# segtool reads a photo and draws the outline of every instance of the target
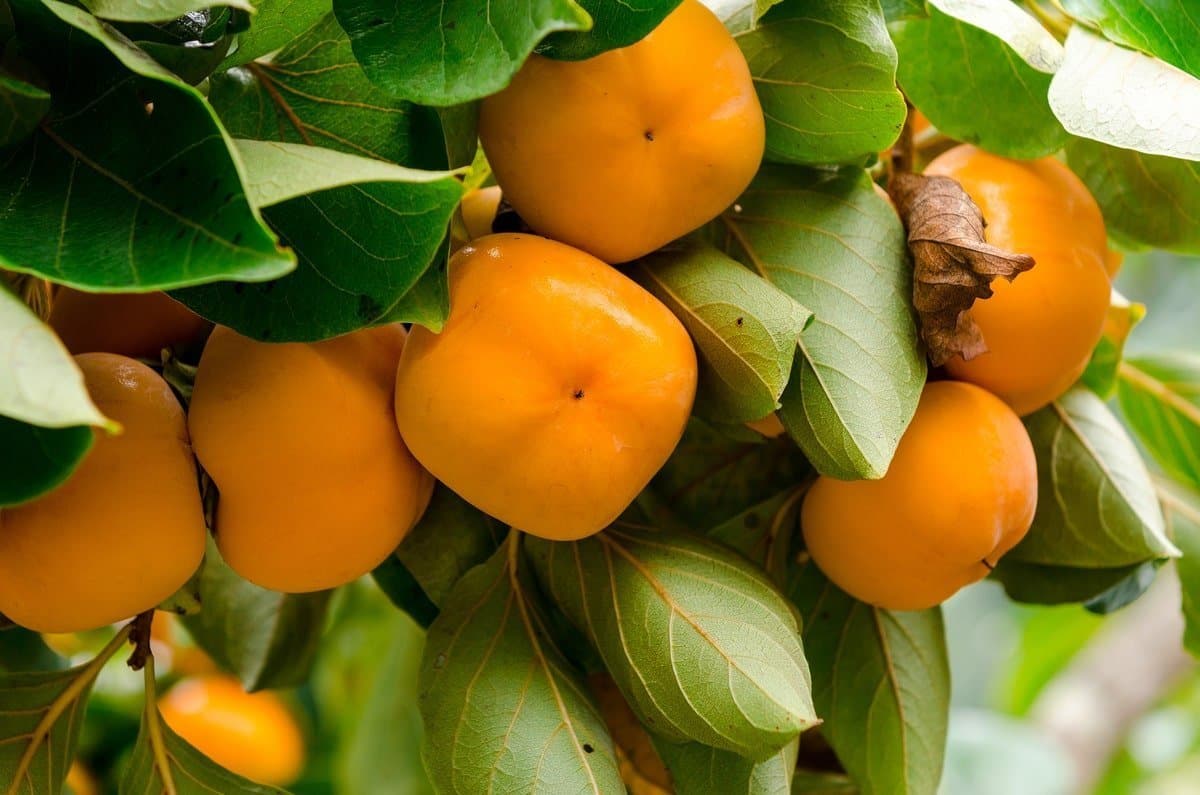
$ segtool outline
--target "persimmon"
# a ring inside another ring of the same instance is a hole
[[[154,607],[181,587],[199,566],[205,549],[206,528],[183,409],[168,384],[151,369],[132,359],[108,353],[89,353],[75,357],[91,395],[100,410],[123,427],[121,434],[110,436],[97,429],[93,446],[71,477],[59,488],[31,502],[0,510],[0,611],[19,624],[39,632],[64,633],[97,628],[130,617]]]
[[[666,460],[680,439],[695,395],[697,358],[686,329],[664,305],[629,278],[582,251],[529,234],[502,234],[485,237],[456,252],[449,265],[451,313],[441,334],[414,326],[396,375],[396,422],[416,458],[440,480],[478,508],[526,532],[550,539],[577,539],[601,530],[624,510]]]
[[[461,201],[460,210],[466,231],[468,235],[468,240],[474,240],[492,233],[492,226],[497,213],[502,196],[500,186],[490,186],[470,191]]]
[[[53,297],[49,322],[71,353],[108,352],[138,358],[158,359],[163,348],[176,347],[198,342],[211,327],[210,323],[164,293],[89,293],[59,286]]]
[[[306,753],[304,737],[295,718],[283,700],[272,691],[246,693],[235,679],[224,675],[181,679],[158,703],[162,718],[174,732],[219,765],[243,777],[267,786],[285,786],[295,781],[303,770]]]
[[[560,61],[533,55],[505,89],[482,101],[478,135],[506,200],[534,231],[578,247],[612,264],[635,259],[701,226],[724,210],[746,188],[757,170],[765,147],[765,125],[748,66],[735,41],[714,14],[695,0],[686,0],[640,42],[581,61]]]
[[[70,766],[66,779],[66,795],[99,795],[100,789],[93,775],[79,762],[75,761]]]
[[[1022,415],[1035,411],[1064,393],[1080,377],[1102,332],[1111,287],[1108,271],[1109,259],[1105,227],[1098,205],[1081,181],[1064,165],[1053,158],[1030,161],[1009,160],[964,144],[943,154],[930,163],[925,173],[947,176],[957,180],[983,213],[987,223],[985,234],[987,242],[1014,252],[1032,255],[1037,264],[1010,283],[1000,278],[991,284],[995,295],[975,302],[968,312],[980,328],[988,351],[968,361],[956,356],[945,365],[951,377],[981,385],[1001,397]]]
[[[220,491],[215,532],[222,557],[241,576],[261,586],[284,592],[306,592],[336,587],[369,572],[390,554],[420,517],[432,492],[433,480],[412,457],[396,429],[392,406],[395,370],[406,338],[403,327],[397,324],[364,330],[317,343],[263,343],[218,326],[201,355],[190,406],[189,423],[197,456]]]
[[[910,610],[935,606],[964,586],[985,577],[1001,556],[1022,540],[1032,522],[1037,500],[1037,471],[1032,444],[1020,419],[1007,405],[986,390],[965,382],[930,382],[923,391],[915,416],[900,442],[888,472],[879,480],[842,481],[823,475],[812,486],[802,506],[802,528],[809,555],[824,574],[838,586],[861,601],[889,609]]]

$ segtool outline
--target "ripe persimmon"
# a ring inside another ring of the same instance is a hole
[[[306,592],[336,587],[369,572],[390,554],[420,517],[432,492],[433,480],[412,457],[396,429],[392,406],[395,371],[405,339],[405,329],[397,324],[363,330],[317,343],[267,343],[251,340],[223,326],[215,329],[202,353],[188,417],[197,456],[220,491],[215,532],[222,558],[240,575],[262,587],[288,592]]]
[[[269,691],[246,693],[236,680],[225,675],[181,679],[158,703],[163,719],[173,731],[220,766],[255,782],[270,786],[285,786],[295,781],[303,770],[306,754],[304,738],[296,719],[280,697]]]
[[[618,517],[666,460],[682,435],[696,390],[697,362],[692,342],[679,320],[653,296],[623,274],[582,251],[532,235],[500,234],[483,238],[458,251],[450,261],[451,314],[441,334],[414,327],[400,361],[396,379],[396,422],[414,456],[442,482],[480,509],[524,531],[549,539],[576,539],[595,533]]]
[[[492,226],[496,216],[502,196],[500,186],[491,186],[473,190],[463,197],[460,206],[460,210],[465,229],[469,240],[474,240],[492,233]]]
[[[939,156],[927,167],[926,174],[948,176],[958,181],[983,213],[987,223],[985,234],[987,242],[1013,252],[1033,255],[1036,265],[1010,283],[1000,278],[991,284],[995,295],[975,302],[968,312],[978,325],[989,350],[967,362],[957,356],[945,365],[951,377],[980,385],[1001,397],[1022,415],[1035,411],[1064,393],[1080,377],[1100,336],[1110,298],[1109,259],[1105,226],[1098,206],[1082,182],[1063,164],[1052,158],[1030,161],[1009,160],[964,144]]]
[[[533,55],[506,89],[482,101],[479,122],[479,137],[507,201],[534,231],[578,247],[612,264],[635,259],[701,226],[724,210],[746,188],[757,170],[765,147],[765,124],[749,69],[737,44],[715,15],[696,0],[686,0],[640,42],[581,61],[560,61]]]
[[[846,592],[864,602],[895,610],[921,609],[938,604],[964,586],[984,577],[1002,556],[1022,539],[1032,523],[1037,501],[1037,471],[1032,444],[1019,418],[1007,405],[986,390],[967,383],[944,381],[926,384],[913,420],[902,438],[887,473],[879,480],[842,481],[822,475],[812,486],[802,508],[802,528],[809,555],[825,575]]]
[[[180,346],[199,341],[211,327],[210,323],[164,293],[88,293],[60,286],[53,295],[49,323],[71,353],[106,352],[137,358],[158,359],[163,348]]]
[[[207,533],[183,409],[169,386],[157,373],[135,360],[108,353],[87,353],[75,357],[97,407],[124,428],[118,436],[96,430],[94,445],[64,485],[29,503],[0,510],[0,611],[17,623],[40,632],[65,633],[97,628],[144,612],[172,595],[195,572],[203,556]]]

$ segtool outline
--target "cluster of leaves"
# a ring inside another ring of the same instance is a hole
[[[424,519],[375,577],[394,602],[430,628],[420,682],[429,773],[440,791],[622,791],[620,757],[584,676],[606,670],[651,737],[679,793],[823,791],[822,752],[799,747],[799,734],[817,723],[853,787],[864,793],[934,793],[941,770],[950,693],[940,610],[894,614],[844,595],[792,548],[803,484],[816,473],[860,479],[884,474],[928,374],[913,315],[911,265],[900,218],[875,191],[867,166],[900,135],[908,98],[944,134],[1014,158],[1062,153],[1097,197],[1116,242],[1200,254],[1200,54],[1196,13],[1184,2],[1161,4],[1157,17],[1132,0],[1062,0],[1062,10],[998,0],[725,0],[713,3],[747,58],[767,120],[766,164],[737,204],[690,239],[632,264],[627,271],[676,313],[694,337],[703,363],[696,418],[672,459],[621,522],[596,537],[563,545],[521,538],[440,487]],[[87,0],[84,8],[55,0],[0,0],[0,266],[13,274],[13,292],[0,287],[0,505],[23,502],[62,483],[106,422],[87,396],[76,368],[20,294],[41,279],[94,291],[167,291],[204,316],[262,341],[314,340],[400,320],[439,329],[447,313],[447,229],[475,154],[475,103],[504,86],[531,53],[576,60],[639,40],[678,0],[534,0],[488,5],[476,0],[258,0]],[[1032,532],[994,573],[1015,600],[1083,603],[1102,613],[1130,602],[1179,546],[1191,649],[1200,646],[1200,363],[1177,355],[1122,361],[1122,347],[1141,309],[1115,298],[1107,331],[1080,386],[1025,420],[1038,455],[1041,501]],[[211,550],[196,588],[204,609],[187,620],[197,640],[250,688],[292,685],[308,676],[329,597],[276,595],[240,581]],[[61,673],[0,675],[0,690],[26,699],[0,718],[0,779],[12,791],[58,791],[95,665]],[[262,792],[211,767],[161,726],[151,698],[125,786],[141,790]],[[764,442],[741,425],[777,411],[788,438]],[[1163,476],[1150,476],[1125,428],[1131,428]],[[1104,403],[1116,394],[1126,425]]]

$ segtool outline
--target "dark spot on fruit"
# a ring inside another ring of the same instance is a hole
[[[572,393],[572,397],[576,400],[580,400],[584,398],[585,394],[583,388],[576,388]]]
[[[644,135],[645,139],[649,142],[654,142],[655,138],[652,130],[645,130]]]
[[[594,752],[594,748],[590,743],[585,743],[581,746],[586,753],[590,754]]]

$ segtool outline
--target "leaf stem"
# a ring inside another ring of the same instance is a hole
[[[151,653],[145,660],[144,668],[144,719],[154,766],[157,769],[162,782],[162,795],[176,795],[177,791],[171,771],[157,703],[157,694],[154,659]]]

